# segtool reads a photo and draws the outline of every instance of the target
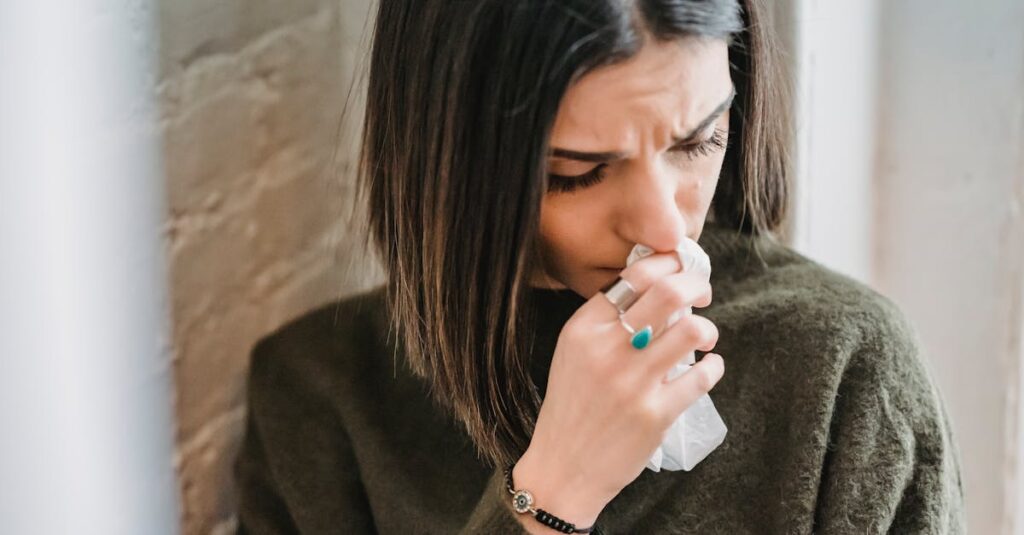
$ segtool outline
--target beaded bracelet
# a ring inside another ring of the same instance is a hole
[[[572,523],[563,520],[542,509],[532,507],[533,497],[531,493],[524,489],[514,490],[512,476],[513,464],[505,469],[506,487],[509,493],[513,495],[512,502],[513,508],[519,513],[531,513],[536,520],[547,526],[564,533],[593,533],[593,535],[602,535],[595,524],[587,528],[578,528]]]

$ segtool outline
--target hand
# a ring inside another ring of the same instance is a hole
[[[636,261],[620,273],[641,296],[623,315],[623,319],[637,330],[651,324],[655,336],[646,348],[639,350],[630,345],[631,336],[619,322],[617,310],[600,291],[594,295],[575,312],[562,329],[553,354],[547,389],[529,447],[512,471],[515,486],[532,491],[538,506],[580,527],[591,526],[605,505],[640,474],[674,420],[701,396],[711,390],[725,372],[722,357],[711,352],[679,378],[666,382],[665,375],[685,355],[694,350],[711,351],[717,342],[718,330],[710,320],[694,314],[683,315],[669,328],[663,327],[670,314],[686,306],[705,307],[711,303],[711,288],[706,274],[681,272],[682,267],[675,253],[657,253]],[[531,518],[526,524],[544,527]]]

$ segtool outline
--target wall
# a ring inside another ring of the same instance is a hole
[[[244,382],[250,349],[258,337],[300,312],[372,282],[373,273],[352,268],[354,235],[346,225],[352,190],[352,145],[361,116],[346,113],[344,125],[339,122],[359,65],[363,32],[368,23],[368,2],[317,0],[163,0],[160,5],[161,37],[160,96],[169,205],[165,229],[170,243],[174,367],[177,383],[177,469],[180,477],[185,533],[228,533],[234,528],[231,470],[244,416]],[[350,109],[359,110],[361,100],[350,101]]]
[[[169,535],[177,532],[178,502],[171,456],[172,430],[165,249],[161,233],[165,209],[154,91],[156,76],[155,1],[121,0],[114,10],[107,0],[51,0],[43,2],[0,2],[0,400],[0,533]]]
[[[874,168],[876,125],[876,101],[879,5],[876,0],[809,0],[775,4],[777,26],[790,53],[789,58],[794,78],[794,106],[796,171],[794,212],[791,222],[791,244],[806,254],[863,282],[870,283],[872,272],[872,224],[874,211],[871,178]]]

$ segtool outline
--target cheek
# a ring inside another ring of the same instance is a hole
[[[709,203],[717,185],[724,162],[724,152],[710,159],[707,169],[703,171],[704,180],[702,182],[700,198],[706,203]]]
[[[558,200],[545,200],[542,204],[540,223],[540,233],[547,243],[560,249],[564,249],[568,245],[576,241],[580,235],[585,233],[589,225],[584,224],[586,215],[581,212],[584,208],[570,201]]]
[[[545,200],[542,204],[540,222],[540,233],[545,253],[549,260],[559,265],[561,271],[586,258],[589,250],[588,244],[594,244],[602,235],[606,237],[610,231],[602,222],[602,215],[595,212],[591,203],[582,200],[583,195],[569,195]]]
[[[719,152],[700,159],[687,162],[680,163],[679,174],[680,185],[676,193],[676,200],[680,209],[692,214],[706,209],[710,204],[715,192],[724,160],[724,153]]]

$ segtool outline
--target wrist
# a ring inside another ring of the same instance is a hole
[[[534,500],[533,507],[547,512],[567,522],[571,522],[578,528],[586,528],[592,526],[608,501],[594,495],[591,486],[576,480],[571,475],[561,476],[553,470],[543,465],[527,452],[514,466],[512,473],[514,490],[524,489],[529,491]],[[542,526],[551,533],[551,529],[531,518],[530,522]],[[522,516],[532,516],[527,513]]]

